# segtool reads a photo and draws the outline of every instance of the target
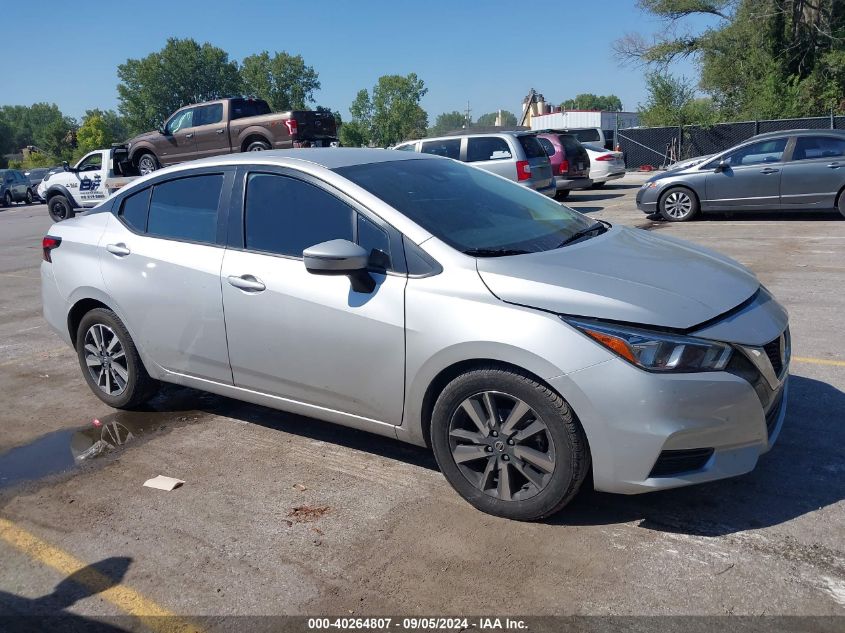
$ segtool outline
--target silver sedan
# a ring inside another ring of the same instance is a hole
[[[358,149],[316,149],[238,154],[188,163],[141,177],[95,208],[52,227],[43,242],[42,285],[44,317],[76,351],[83,376],[97,397],[118,409],[141,406],[163,382],[183,385],[431,447],[444,476],[467,501],[485,512],[522,520],[540,519],[562,509],[588,479],[601,491],[636,493],[709,481],[748,472],[777,439],[785,415],[790,347],[786,312],[747,269],[724,256],[675,239],[594,220],[505,179],[455,161],[417,153]]]
[[[770,211],[785,210],[839,211],[845,216],[845,130],[795,130],[759,135],[737,146],[719,154],[686,161],[663,173],[654,176],[644,183],[636,198],[638,208],[648,214],[658,213],[668,221],[688,221],[700,212],[762,210]]]

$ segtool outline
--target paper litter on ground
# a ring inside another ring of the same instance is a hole
[[[176,478],[159,475],[144,482],[143,486],[167,491],[171,491],[185,483],[183,480],[176,479]]]

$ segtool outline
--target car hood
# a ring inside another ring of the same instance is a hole
[[[129,145],[133,145],[138,142],[146,140],[151,141],[157,138],[161,137],[161,133],[157,131],[152,131],[150,132],[142,133],[130,139],[127,143]]]
[[[479,274],[492,293],[504,301],[562,314],[686,330],[718,316],[749,299],[759,289],[759,282],[751,272],[737,262],[717,253],[677,239],[627,227],[614,227],[602,235],[565,247],[539,253],[499,258],[479,258],[476,263]]]

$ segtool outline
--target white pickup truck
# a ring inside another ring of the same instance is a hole
[[[124,175],[130,170],[126,148],[116,147],[111,149],[95,150],[85,155],[72,167],[65,163],[65,170],[49,175],[39,185],[37,191],[41,198],[47,201],[49,214],[55,222],[73,217],[78,209],[92,207],[100,203],[112,193],[137,177]]]

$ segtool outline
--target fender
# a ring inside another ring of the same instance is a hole
[[[150,153],[154,155],[157,161],[161,164],[161,161],[155,150],[154,146],[148,141],[139,141],[138,143],[133,145],[128,155],[128,160],[133,166],[135,161],[141,151],[145,153]]]
[[[48,202],[54,195],[63,195],[69,202],[72,209],[79,209],[81,207],[73,196],[65,186],[58,184],[54,184],[49,187],[45,193],[46,199]]]
[[[236,153],[242,151],[244,141],[251,136],[261,137],[270,145],[271,149],[277,148],[267,129],[259,125],[253,125],[245,128],[238,133],[237,141],[237,145],[233,144],[232,151]]]

